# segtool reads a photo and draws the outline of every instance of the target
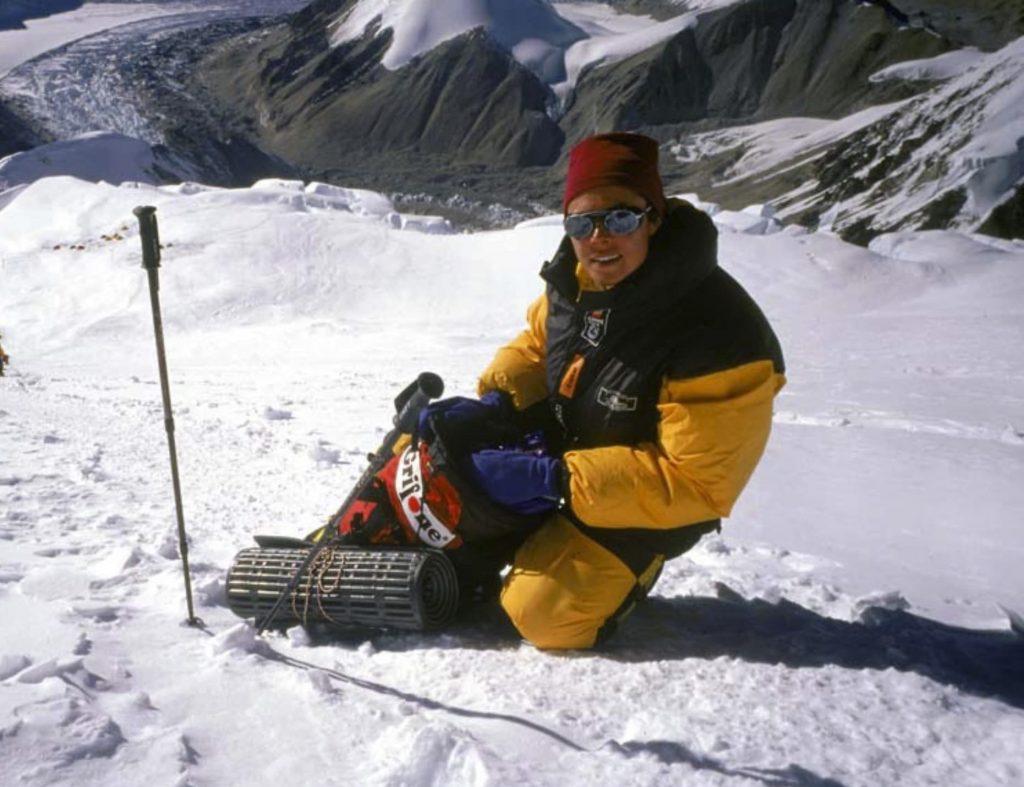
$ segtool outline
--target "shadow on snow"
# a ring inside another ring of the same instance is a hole
[[[613,637],[592,651],[573,651],[563,655],[576,658],[597,657],[629,662],[729,657],[753,663],[776,664],[794,668],[835,666],[855,670],[895,670],[915,673],[974,695],[992,698],[1018,708],[1024,708],[1024,638],[1008,630],[991,631],[957,627],[905,612],[872,607],[863,612],[858,622],[848,622],[824,616],[787,600],[775,602],[744,598],[726,588],[721,597],[652,597],[641,603]],[[452,626],[440,634],[323,630],[314,638],[323,644],[371,639],[378,650],[397,651],[444,647],[483,649],[518,647],[519,636],[496,603],[475,603],[463,611]]]
[[[752,663],[775,664],[793,668],[835,666],[855,670],[896,670],[915,673],[972,694],[993,698],[1024,709],[1024,639],[1008,631],[983,631],[956,627],[904,612],[872,607],[853,623],[826,617],[787,600],[771,603],[759,599],[747,600],[725,589],[722,598],[699,597],[651,598],[641,604],[613,638],[593,651],[578,651],[563,655],[576,658],[601,658],[627,662],[728,657]],[[791,763],[786,768],[734,767],[676,741],[609,741],[595,748],[587,748],[541,723],[514,715],[456,706],[275,653],[270,657],[300,669],[316,669],[339,681],[403,699],[427,709],[464,717],[498,720],[528,728],[578,752],[614,752],[624,757],[652,756],[664,764],[684,764],[698,770],[743,777],[781,787],[842,787],[841,783]],[[431,648],[497,649],[519,647],[520,638],[495,603],[477,603],[464,610],[454,626],[442,634],[314,630],[313,644],[321,646],[372,639],[377,650],[400,652]]]
[[[847,622],[821,615],[785,599],[775,603],[732,595],[726,598],[695,597],[649,598],[623,625],[619,633],[602,648],[603,655],[623,661],[731,657],[754,663],[777,664],[793,667],[821,667],[832,665],[855,670],[871,669],[913,672],[972,694],[996,699],[1018,708],[1024,708],[1024,640],[1010,631],[993,631],[959,628],[905,612],[872,607],[864,611],[859,622]]]

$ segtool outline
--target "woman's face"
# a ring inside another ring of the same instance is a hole
[[[635,231],[627,235],[610,235],[601,223],[596,223],[594,231],[587,238],[570,238],[577,258],[595,284],[603,288],[609,288],[617,284],[641,266],[647,257],[650,239],[658,225],[652,214],[648,214]],[[587,191],[577,196],[569,203],[567,212],[571,214],[606,210],[624,207],[643,209],[647,207],[646,199],[630,189],[618,186],[606,186]]]

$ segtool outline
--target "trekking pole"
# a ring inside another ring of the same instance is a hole
[[[186,623],[191,626],[202,628],[204,624],[194,613],[188,558],[188,549],[183,512],[174,433],[174,424],[160,310],[158,269],[160,264],[160,247],[155,206],[139,206],[132,211],[138,219],[143,256],[142,266],[147,272],[162,393],[165,426],[169,448],[173,488],[176,510],[179,547],[183,568],[188,617]]]

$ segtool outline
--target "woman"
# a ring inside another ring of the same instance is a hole
[[[708,216],[682,200],[666,200],[657,168],[658,143],[639,134],[613,133],[586,138],[570,154],[563,204],[566,238],[541,272],[546,291],[528,308],[526,330],[499,351],[479,380],[480,407],[553,414],[560,444],[555,457],[526,452],[486,451],[473,456],[478,483],[506,507],[532,513],[547,509],[551,516],[520,545],[501,593],[501,604],[524,638],[541,648],[587,648],[600,641],[652,586],[665,560],[682,554],[727,516],[763,453],[770,430],[773,398],[785,383],[783,359],[777,338],[757,305],[731,277],[716,265],[716,229]]]

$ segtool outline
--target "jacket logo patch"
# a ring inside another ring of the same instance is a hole
[[[614,412],[631,412],[636,410],[638,405],[638,397],[634,396],[628,396],[619,392],[603,387],[599,391],[597,399],[599,404]]]
[[[581,332],[582,338],[594,347],[598,346],[606,333],[610,309],[588,311],[584,316],[583,328]]]

